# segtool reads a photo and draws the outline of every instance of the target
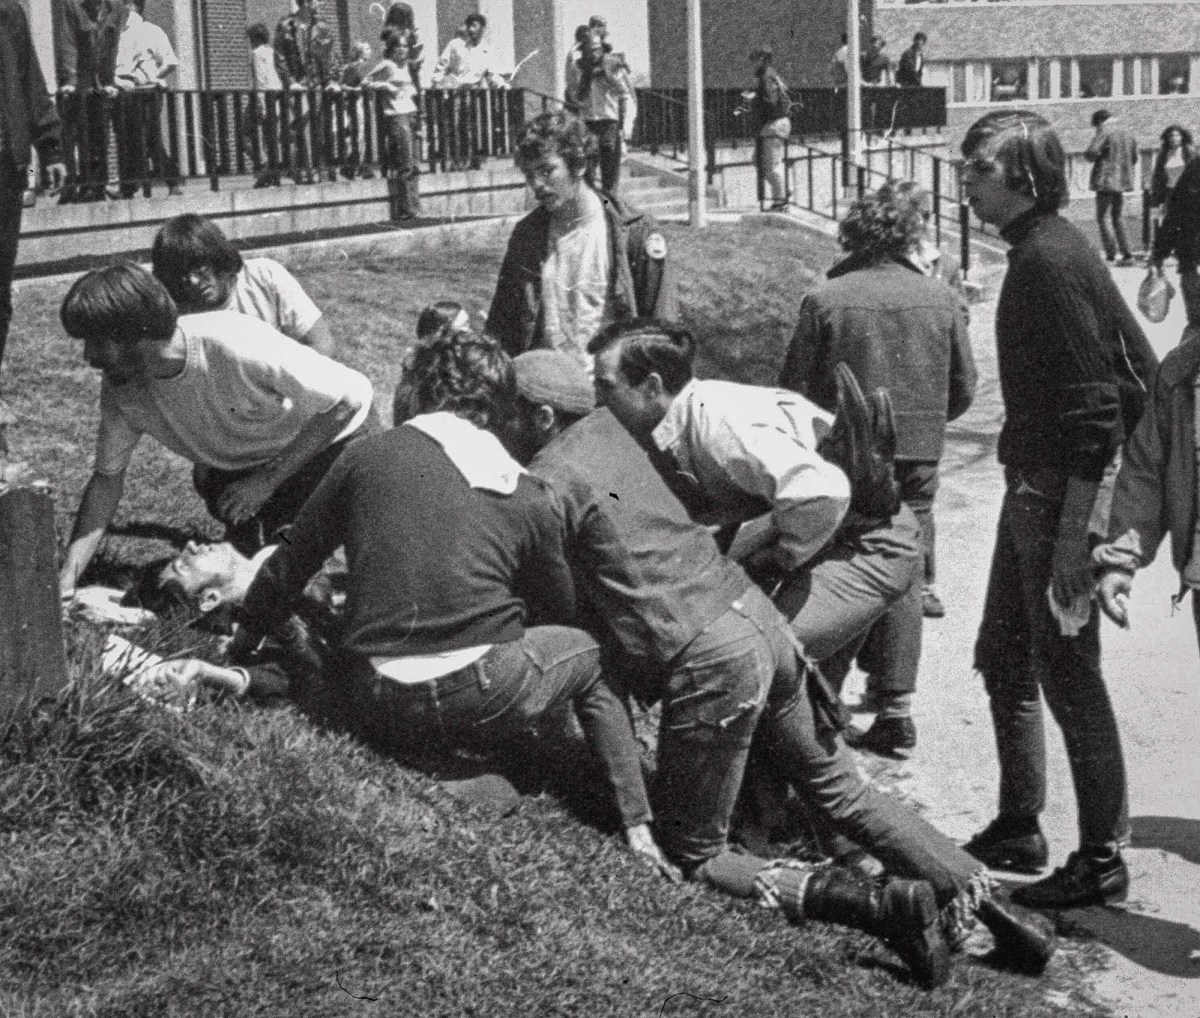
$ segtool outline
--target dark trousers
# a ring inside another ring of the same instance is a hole
[[[621,126],[616,120],[588,120],[586,125],[597,140],[599,147],[598,158],[595,165],[589,164],[586,173],[587,183],[594,188],[596,184],[595,178],[596,164],[599,168],[601,189],[610,195],[616,195],[619,186],[623,145]]]
[[[850,664],[870,628],[915,587],[923,559],[918,522],[911,509],[904,505],[890,520],[858,534],[843,536],[785,581],[773,598],[810,656],[818,660],[830,681],[840,688]]]
[[[1009,470],[975,657],[989,697],[1000,768],[999,814],[1010,818],[1033,818],[1044,810],[1046,798],[1046,761],[1041,696],[1064,735],[1076,796],[1081,849],[1104,855],[1126,838],[1129,827],[1125,769],[1116,718],[1101,674],[1098,612],[1093,605],[1091,618],[1076,638],[1063,636],[1049,609],[1047,597],[1056,537],[1066,485],[1066,475],[1053,469],[1023,473]]]
[[[278,183],[280,164],[280,112],[281,94],[272,92],[254,94],[249,104],[246,125],[246,131],[255,169],[262,183]]]
[[[108,143],[112,104],[106,96],[86,91],[77,91],[71,95],[63,97],[60,102],[64,154],[67,167],[67,179],[61,202],[103,201],[108,177]]]
[[[152,182],[164,183],[169,187],[177,187],[180,182],[178,168],[163,140],[165,95],[161,89],[129,90],[118,97],[114,105],[114,122],[117,136],[119,172],[122,196],[131,197],[140,185],[148,195]]]
[[[520,640],[493,646],[480,660],[456,672],[424,682],[405,684],[380,675],[371,668],[355,669],[352,694],[356,714],[375,736],[398,748],[439,747],[498,748],[530,733],[541,720],[556,717],[573,708],[593,752],[601,759],[625,827],[650,821],[638,746],[625,705],[601,678],[599,645],[585,632],[555,625],[527,629]]]
[[[922,583],[916,582],[870,630],[857,656],[858,664],[868,675],[867,692],[886,699],[888,694],[909,694],[915,691],[922,643],[923,618]],[[895,465],[903,502],[912,510],[918,523],[924,563],[921,575],[925,582],[931,582],[933,573],[934,522],[932,508],[938,485],[938,461],[897,461]]]
[[[390,115],[386,118],[388,151],[387,155],[393,218],[410,218],[419,214],[420,206],[418,170],[414,159],[412,121],[412,114]]]
[[[358,433],[331,445],[313,457],[281,485],[264,504],[255,516],[241,523],[235,524],[224,518],[219,509],[220,498],[228,486],[250,475],[256,468],[234,471],[222,470],[195,465],[193,469],[193,485],[212,516],[226,525],[226,539],[241,553],[250,555],[276,540],[278,531],[293,522],[304,503],[348,444]]]
[[[1119,251],[1122,258],[1130,258],[1130,250],[1122,218],[1124,195],[1118,192],[1096,192],[1095,199],[1097,221],[1102,244],[1106,257],[1110,260],[1114,259]]]
[[[18,247],[22,210],[22,197],[26,182],[25,170],[19,170],[10,157],[0,152],[0,366],[2,366],[12,315],[12,283]]]
[[[659,777],[662,794],[656,831],[663,847],[690,867],[699,865],[723,852],[731,814],[755,727],[761,725],[765,760],[833,827],[871,852],[897,875],[930,880],[947,899],[963,888],[980,865],[906,805],[863,782],[840,735],[822,722],[785,621],[757,588],[750,588],[724,615],[707,626],[675,661],[664,700],[659,742]]]
[[[1198,645],[1200,645],[1200,590],[1195,590],[1193,594],[1192,602],[1193,606],[1193,614],[1197,637]]]

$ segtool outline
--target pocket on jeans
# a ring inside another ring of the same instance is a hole
[[[702,729],[718,732],[741,731],[751,733],[764,706],[769,688],[769,677],[764,654],[752,648],[723,659],[678,669],[669,682],[662,727],[674,731]]]

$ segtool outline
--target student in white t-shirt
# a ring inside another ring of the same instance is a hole
[[[329,357],[337,357],[337,345],[324,315],[284,266],[269,258],[244,259],[215,223],[190,212],[167,220],[154,239],[151,258],[154,275],[163,283],[182,314],[227,309],[261,319],[286,336]]]
[[[372,388],[366,376],[290,340],[257,319],[227,309],[181,316],[162,282],[134,264],[122,263],[90,272],[75,282],[62,304],[61,319],[67,334],[84,341],[84,358],[102,374],[99,427],[93,472],[83,494],[59,578],[63,592],[71,592],[92,558],[121,500],[127,467],[142,436],[149,435],[194,464],[196,488],[213,516],[227,525],[227,538],[244,553],[256,550],[292,519],[348,443],[360,433],[370,413]]]

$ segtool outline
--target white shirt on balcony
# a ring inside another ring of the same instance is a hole
[[[481,84],[486,76],[499,74],[490,44],[483,40],[473,46],[461,37],[454,37],[445,47],[432,74],[432,85],[436,88],[476,87]]]
[[[114,81],[119,88],[130,89],[157,84],[164,76],[176,68],[179,62],[170,40],[162,28],[146,20],[135,10],[131,9],[119,40]]]

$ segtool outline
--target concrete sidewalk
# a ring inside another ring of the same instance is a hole
[[[1170,598],[1179,585],[1165,549],[1153,566],[1138,575],[1131,604],[1132,628],[1124,633],[1105,621],[1103,633],[1105,672],[1120,721],[1127,765],[1134,843],[1127,856],[1133,879],[1129,901],[1117,907],[1084,909],[1065,913],[1064,959],[1054,963],[1047,975],[1049,993],[1089,1001],[1083,1013],[1148,1018],[1197,1018],[1200,1014],[1200,664],[1189,606],[1173,615]],[[992,725],[981,680],[971,667],[1003,485],[994,450],[1003,415],[995,364],[994,323],[996,274],[987,298],[972,307],[971,334],[981,376],[978,396],[969,414],[951,426],[937,506],[939,590],[948,608],[947,618],[926,624],[921,682],[915,709],[920,745],[911,760],[900,765],[863,761],[869,770],[925,807],[930,819],[954,838],[966,839],[994,816],[997,778]],[[1075,807],[1063,743],[1055,725],[1047,719],[1051,790],[1043,822],[1056,866],[1076,844]],[[1178,297],[1166,322],[1156,326],[1142,320],[1160,357],[1176,344],[1185,322]],[[1132,306],[1145,269],[1116,269],[1114,275]],[[1086,944],[1099,941],[1099,967]]]

